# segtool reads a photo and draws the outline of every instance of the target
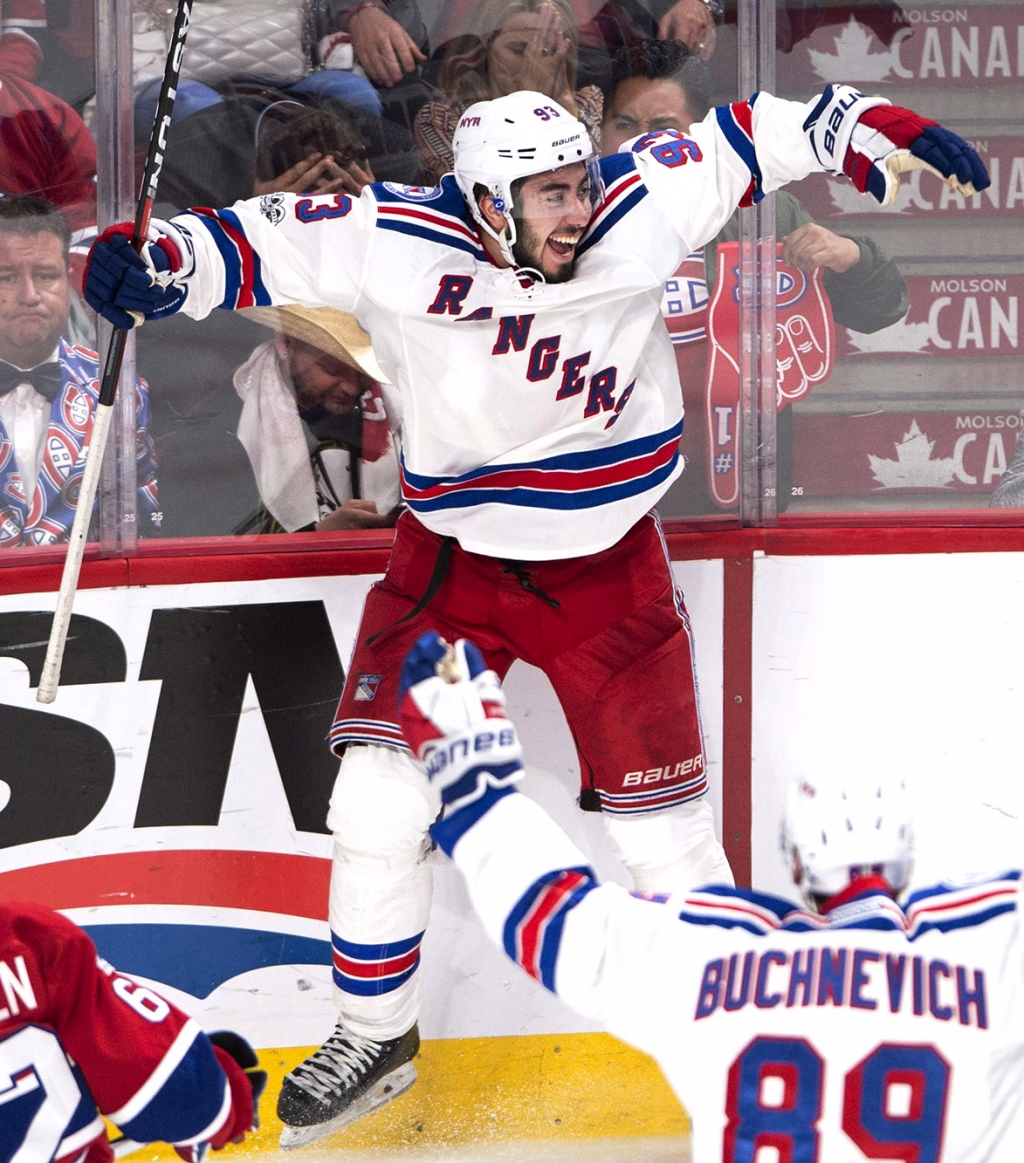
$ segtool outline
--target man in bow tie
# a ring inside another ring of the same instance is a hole
[[[67,337],[72,293],[68,261],[70,232],[66,219],[54,205],[32,195],[0,198],[0,549],[18,545],[47,545],[66,540],[72,523],[83,470],[81,450],[91,424],[98,395],[98,355]],[[137,473],[140,519],[158,526],[155,459],[148,431],[148,389],[141,379],[136,385]]]

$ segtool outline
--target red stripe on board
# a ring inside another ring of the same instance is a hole
[[[202,849],[120,853],[51,863],[0,873],[0,899],[32,901],[56,909],[135,904],[206,906],[245,909],[322,920],[327,916],[331,859],[270,852]]]
[[[752,863],[751,846],[752,811],[752,703],[753,558],[733,558],[723,560],[724,609],[723,614],[723,714],[722,762],[723,844],[738,887],[751,886]]]

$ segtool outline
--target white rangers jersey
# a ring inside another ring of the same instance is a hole
[[[655,503],[678,473],[682,407],[675,361],[660,313],[664,284],[686,255],[714,236],[737,208],[790,181],[821,170],[802,124],[813,107],[762,95],[715,110],[687,136],[668,130],[637,138],[630,149],[600,162],[606,192],[580,245],[575,276],[561,285],[532,284],[490,260],[452,174],[434,189],[375,183],[358,198],[275,194],[237,204],[229,210],[194,210],[172,220],[193,242],[196,264],[183,310],[199,319],[214,309],[290,303],[332,306],[352,313],[370,335],[378,362],[402,396],[403,498],[421,521],[438,534],[455,536],[468,551],[521,559],[550,559],[589,554],[613,545]]]
[[[510,789],[492,791],[431,829],[440,845],[464,872],[475,907],[493,939],[526,970],[569,1004],[656,1059],[693,1120],[693,1163],[855,1163],[860,1160],[912,1160],[918,1163],[1018,1163],[1024,1143],[1024,945],[1020,872],[961,888],[942,885],[914,893],[901,910],[873,877],[857,883],[824,918],[782,899],[719,886],[662,902],[636,897],[617,885],[598,885],[586,859],[534,802]]]

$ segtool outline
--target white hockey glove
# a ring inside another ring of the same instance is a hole
[[[513,723],[505,716],[505,698],[498,676],[488,668],[478,647],[462,638],[452,647],[435,632],[428,632],[417,641],[404,662],[399,693],[399,706],[403,735],[431,781],[438,787],[442,801],[449,808],[460,808],[481,798],[488,788],[504,788],[522,778],[521,749]]]
[[[140,253],[131,245],[132,223],[121,223],[107,228],[95,240],[88,254],[83,292],[89,305],[116,327],[127,331],[147,319],[160,318],[176,313],[184,303],[188,292],[185,280],[194,272],[194,255],[190,239],[170,223],[152,219]]]
[[[802,126],[819,161],[830,172],[843,172],[861,192],[869,193],[884,206],[895,202],[901,172],[917,168],[929,169],[960,195],[976,194],[990,185],[990,178],[978,154],[966,141],[937,123],[881,98],[871,98],[847,85],[827,86]]]

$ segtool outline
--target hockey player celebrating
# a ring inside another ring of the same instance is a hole
[[[881,202],[894,198],[900,170],[927,165],[964,193],[989,185],[981,160],[961,139],[915,114],[842,85],[804,105],[763,94],[714,111],[690,132],[647,133],[598,163],[583,125],[545,95],[523,91],[467,108],[454,135],[455,169],[435,189],[370,184],[359,198],[271,194],[224,210],[195,210],[155,224],[140,256],[131,249],[127,224],[105,230],[91,252],[85,293],[92,305],[119,328],[182,310],[199,320],[218,307],[298,303],[350,310],[371,336],[378,362],[402,398],[402,494],[409,510],[399,519],[387,574],[368,596],[331,740],[342,760],[328,819],[335,845],[330,905],[339,1024],[325,1044],[286,1078],[278,1103],[286,1147],[312,1141],[399,1094],[416,1078],[419,949],[431,907],[427,833],[438,804],[412,763],[396,714],[396,679],[410,644],[427,628],[475,640],[500,676],[520,657],[547,673],[574,734],[581,771],[581,808],[602,811],[615,847],[640,890],[662,892],[733,878],[712,826],[687,614],[675,587],[654,505],[678,474],[682,408],[673,351],[659,315],[663,284],[685,255],[714,236],[738,206],[814,171],[843,173]]]
[[[945,885],[915,891],[900,908],[894,898],[909,882],[913,855],[912,825],[902,784],[864,771],[847,787],[802,781],[791,789],[782,835],[783,848],[809,909],[770,895],[713,886],[663,900],[640,899],[614,884],[599,884],[585,857],[539,806],[513,788],[521,775],[520,750],[498,679],[470,642],[450,647],[430,632],[411,651],[402,676],[402,729],[446,807],[445,818],[430,829],[438,844],[465,874],[472,902],[493,940],[531,975],[573,1007],[655,1058],[692,1117],[693,1163],[752,1163],[768,1147],[782,1159],[842,1163],[857,1159],[1016,1163],[1024,1137],[1024,904],[1020,871],[960,889]],[[651,981],[673,982],[670,995],[644,988]]]
[[[258,1124],[255,1106],[267,1078],[249,1044],[237,1034],[225,1032],[207,1037],[192,1019],[163,998],[98,958],[89,936],[60,914],[35,904],[0,903],[0,1163],[108,1163],[113,1154],[100,1113],[110,1118],[130,1138],[138,1142],[167,1141],[187,1163],[197,1163],[209,1149],[240,1141]]]

